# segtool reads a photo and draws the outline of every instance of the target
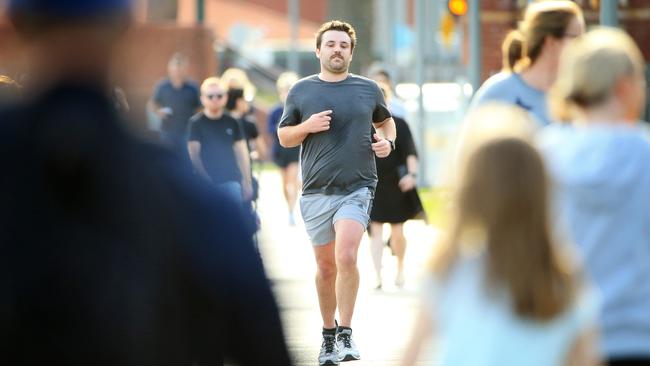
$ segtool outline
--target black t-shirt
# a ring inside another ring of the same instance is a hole
[[[239,120],[243,136],[246,140],[250,151],[251,149],[251,142],[255,140],[259,135],[259,131],[257,127],[256,122],[249,117],[245,116]]]
[[[328,110],[333,110],[331,125],[328,131],[308,135],[302,143],[301,159],[303,179],[303,194],[321,193],[326,194],[347,194],[365,186],[374,191],[377,181],[377,176],[371,135],[372,123],[381,122],[392,116],[386,106],[382,92],[374,81],[351,73],[346,79],[338,82],[324,82],[316,75],[302,79],[293,86],[287,98],[280,124],[280,128],[299,124],[306,120],[313,114]]]
[[[155,89],[153,99],[155,103],[162,107],[166,107],[170,108],[172,113],[162,121],[162,130],[166,132],[182,135],[186,134],[188,120],[195,114],[197,109],[201,106],[199,88],[194,82],[186,81],[180,89],[175,89],[170,80],[166,79],[159,82]]]
[[[234,143],[243,139],[242,133],[238,121],[226,114],[222,115],[219,119],[210,119],[201,112],[190,119],[190,134],[189,141],[196,141],[201,144],[200,155],[204,167],[214,183],[221,183],[231,181],[240,181],[242,177],[236,158],[234,150]]]

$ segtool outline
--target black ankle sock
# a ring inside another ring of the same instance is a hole
[[[346,329],[351,331],[352,329],[353,328],[342,326],[338,326],[338,332],[342,332],[341,331]]]
[[[322,334],[325,335],[335,335],[337,330],[336,326],[335,328],[327,329],[329,328],[323,328],[322,330]]]

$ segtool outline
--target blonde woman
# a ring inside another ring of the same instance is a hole
[[[552,121],[548,113],[546,94],[556,78],[559,55],[570,41],[584,33],[585,26],[582,11],[574,2],[566,0],[535,2],[529,5],[519,28],[508,35],[504,43],[505,71],[491,77],[479,88],[472,102],[472,108],[490,101],[499,101],[518,106],[529,111],[539,126],[547,125]]]
[[[583,258],[586,271],[602,294],[602,343],[603,355],[608,365],[650,365],[650,144],[639,120],[645,106],[646,84],[644,75],[645,63],[640,51],[631,38],[621,30],[597,29],[578,39],[563,55],[560,61],[558,81],[550,91],[551,108],[557,119],[565,120],[571,124],[551,126],[540,135],[540,145],[545,154],[556,188],[557,215]]]
[[[559,250],[549,228],[547,180],[544,166],[538,153],[524,138],[510,134],[475,140],[479,144],[464,155],[462,172],[456,190],[451,225],[441,241],[425,284],[423,305],[415,322],[415,329],[402,366],[414,365],[425,341],[436,339],[436,366],[517,366],[594,365],[597,359],[593,341],[596,310],[595,300],[583,288],[570,261]],[[526,118],[526,113],[517,111],[510,114],[496,115],[495,119]],[[487,118],[495,117],[488,109],[479,113]]]

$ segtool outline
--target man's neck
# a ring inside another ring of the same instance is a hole
[[[327,82],[337,82],[345,80],[349,75],[349,71],[347,69],[345,72],[341,73],[333,73],[328,71],[324,69],[321,69],[321,71],[318,76],[320,80]]]
[[[218,119],[222,117],[224,113],[222,109],[215,111],[211,111],[207,109],[203,109],[205,110],[203,111],[204,115],[210,119]]]

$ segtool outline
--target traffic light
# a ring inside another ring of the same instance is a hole
[[[468,7],[467,0],[448,0],[447,4],[449,12],[455,16],[462,16],[466,14],[468,9]]]

